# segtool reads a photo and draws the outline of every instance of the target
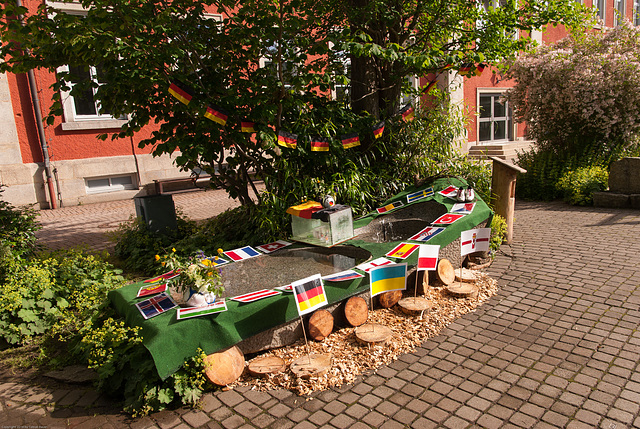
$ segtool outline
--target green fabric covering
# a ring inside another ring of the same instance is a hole
[[[287,293],[245,304],[227,300],[228,311],[211,316],[207,316],[177,321],[176,310],[171,310],[148,320],[144,319],[134,304],[145,299],[135,297],[143,282],[131,284],[109,293],[109,297],[115,309],[125,317],[128,325],[142,327],[143,342],[151,354],[160,377],[165,379],[180,368],[185,360],[195,354],[197,348],[201,348],[205,353],[210,354],[233,345],[249,337],[299,317],[292,293]],[[492,216],[492,212],[486,204],[478,197],[474,211],[446,228],[443,232],[431,239],[427,244],[438,244],[444,247],[457,239],[462,231],[471,229]],[[369,290],[369,280],[366,276],[352,281],[336,282],[324,282],[325,291],[330,305],[354,295]],[[427,197],[444,204],[448,212],[455,202],[436,193],[452,184],[458,186],[467,184],[459,179],[438,179],[430,185],[408,188],[383,204],[383,206],[401,199],[407,208],[406,194],[432,186],[435,192],[434,197]],[[373,259],[383,256],[401,242],[371,243],[354,238],[342,244],[361,247],[371,252]],[[375,212],[354,222],[354,229],[365,226],[378,216],[386,216]],[[417,264],[418,252],[414,252],[410,257],[403,261],[410,266]],[[419,204],[427,199],[423,199],[411,204]]]

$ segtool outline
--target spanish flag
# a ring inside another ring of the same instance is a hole
[[[279,131],[278,136],[278,144],[281,146],[287,147],[292,149],[296,149],[297,147],[297,140],[298,136],[296,134],[290,133],[283,131]]]
[[[373,297],[384,292],[406,289],[406,276],[407,266],[406,262],[401,264],[391,264],[382,266],[375,268],[370,271],[370,279],[371,297]]]
[[[402,115],[402,118],[404,122],[409,122],[413,120],[415,115],[415,112],[413,107],[409,104],[401,109],[399,113]]]
[[[360,142],[359,137],[357,133],[353,133],[351,134],[345,135],[341,137],[342,144],[344,149],[355,147],[360,145]]]
[[[205,114],[203,115],[207,118],[223,126],[225,126],[228,118],[228,114],[223,110],[219,108],[212,105],[209,105]]]
[[[381,122],[380,122],[373,127],[373,131],[374,137],[375,139],[379,138],[383,135],[385,124],[385,122],[383,121]]]
[[[320,273],[301,280],[293,282],[292,287],[299,315],[301,316],[314,310],[328,303],[323,286]]]
[[[181,102],[187,106],[193,97],[194,93],[192,88],[178,80],[174,80],[170,85],[169,89],[169,93]]]
[[[329,151],[329,140],[325,138],[317,137],[315,137],[311,139],[311,151]]]
[[[418,249],[420,245],[411,243],[403,242],[387,253],[385,256],[394,258],[405,259],[411,255],[414,251]]]
[[[255,124],[254,122],[246,121],[241,121],[241,132],[246,133],[254,133],[256,132],[255,128]]]

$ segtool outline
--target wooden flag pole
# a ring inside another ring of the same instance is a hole
[[[310,351],[310,347],[306,336],[306,332],[304,326],[304,322],[301,315],[299,315],[302,327],[303,332],[303,336],[305,340],[306,347],[307,347],[309,363],[311,366]]]

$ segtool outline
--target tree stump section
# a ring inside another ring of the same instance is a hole
[[[309,335],[313,340],[320,341],[324,340],[328,336],[330,335],[333,329],[334,321],[333,316],[326,310],[316,310],[310,318],[308,323],[309,329]]]
[[[463,282],[454,282],[447,286],[447,291],[452,295],[458,297],[477,297],[479,290],[475,285],[475,284]]]
[[[205,366],[205,373],[208,379],[213,383],[219,386],[225,386],[237,380],[243,373],[245,366],[244,356],[240,349],[236,346],[232,346],[226,350],[208,355],[204,360]]]
[[[379,301],[380,305],[384,308],[390,308],[398,302],[402,297],[402,293],[401,289],[396,291],[392,291],[381,293],[379,296]]]
[[[475,272],[471,270],[466,268],[462,268],[462,270],[458,269],[455,270],[455,280],[461,282],[475,283],[476,279],[476,274]]]
[[[367,304],[365,299],[361,297],[352,297],[348,299],[345,305],[345,317],[348,323],[353,327],[357,327],[365,323],[368,319],[368,309]]]
[[[402,311],[406,314],[414,316],[421,316],[425,311],[429,311],[433,306],[432,302],[422,297],[407,297],[400,300],[398,304]]]
[[[325,374],[331,368],[331,355],[327,354],[309,354],[301,357],[292,362],[290,366],[291,371],[299,378],[308,378]]]
[[[444,284],[444,285],[448,285],[454,282],[455,276],[454,270],[449,260],[445,259],[440,259],[438,263],[437,269],[436,271],[438,280]]]
[[[385,326],[375,323],[368,323],[360,326],[355,329],[355,335],[358,341],[362,343],[373,345],[381,345],[385,343],[392,335],[391,329]]]
[[[250,362],[247,368],[250,374],[256,377],[264,377],[269,374],[273,374],[282,372],[286,369],[286,365],[284,360],[277,356],[267,356],[263,357],[259,357]]]

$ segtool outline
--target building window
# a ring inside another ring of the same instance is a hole
[[[94,178],[85,178],[86,190],[87,194],[112,192],[126,190],[138,189],[133,175],[120,175],[122,176],[117,176]]]
[[[615,15],[615,25],[620,25],[620,23],[626,16],[626,1],[624,0],[615,0],[616,9],[617,13]]]
[[[632,22],[637,26],[640,26],[640,0],[635,0],[633,12]]]
[[[478,141],[482,143],[488,143],[512,141],[514,135],[513,130],[512,113],[507,101],[502,101],[502,93],[484,93],[479,95],[478,114]]]
[[[597,9],[597,17],[604,22],[605,21],[606,13],[606,0],[594,0],[593,4]]]

